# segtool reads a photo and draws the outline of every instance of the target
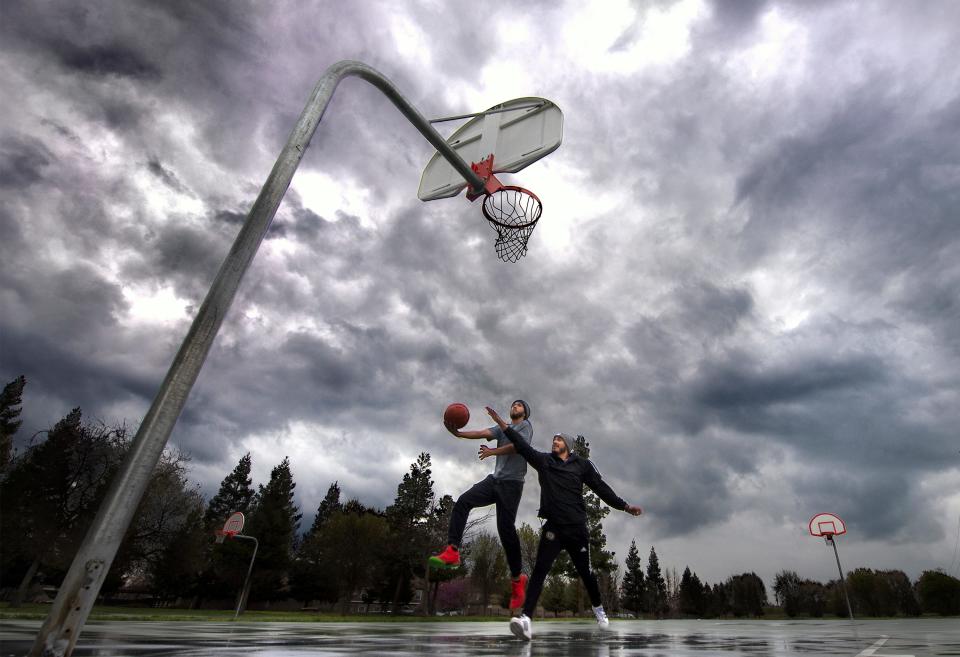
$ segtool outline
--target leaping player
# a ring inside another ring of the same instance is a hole
[[[527,469],[527,462],[516,453],[515,444],[519,443],[529,447],[533,432],[529,418],[531,410],[525,401],[518,399],[511,406],[510,415],[512,423],[509,427],[514,434],[514,443],[507,439],[501,426],[495,425],[489,428],[475,431],[463,431],[446,424],[447,431],[460,438],[498,441],[495,449],[482,444],[478,454],[481,461],[492,456],[496,457],[494,472],[461,495],[454,506],[448,532],[448,545],[440,554],[430,558],[431,566],[452,568],[460,565],[459,550],[470,511],[475,508],[495,504],[498,534],[506,556],[511,575],[511,590],[510,609],[520,608],[524,603],[527,575],[522,573],[521,545],[515,526],[516,517],[523,490],[524,479]]]
[[[538,472],[541,494],[538,516],[547,520],[542,528],[538,550],[522,614],[510,620],[510,629],[519,638],[528,640],[532,638],[531,620],[545,580],[553,563],[562,550],[566,550],[586,587],[599,627],[604,630],[610,625],[603,608],[598,582],[590,567],[589,534],[582,486],[587,486],[611,507],[638,516],[642,513],[642,508],[625,503],[602,479],[592,462],[573,453],[573,440],[568,434],[558,433],[553,436],[551,453],[535,451],[512,427],[507,425],[492,408],[486,407],[487,412],[515,447],[517,452]]]

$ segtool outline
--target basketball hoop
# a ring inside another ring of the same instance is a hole
[[[534,193],[522,187],[502,184],[492,172],[495,156],[491,155],[480,162],[472,163],[471,168],[485,180],[484,188],[479,192],[468,191],[467,198],[472,201],[483,195],[482,213],[497,234],[495,245],[498,257],[505,262],[516,262],[526,254],[528,241],[542,213],[542,203]]]
[[[808,532],[815,537],[821,537],[825,540],[825,544],[832,547],[835,555],[841,585],[847,605],[850,618],[853,623],[854,616],[846,586],[844,573],[840,561],[835,536],[846,534],[847,529],[843,520],[833,513],[818,513],[808,522]]]
[[[227,519],[222,529],[215,530],[217,544],[222,544],[226,538],[232,538],[239,534],[242,530],[245,522],[245,518],[242,512],[235,512]]]
[[[215,533],[216,537],[215,540],[216,544],[221,544],[228,538],[234,538],[238,532],[234,531],[220,530],[216,530]]]
[[[545,98],[523,97],[501,103],[484,112],[451,118],[473,117],[445,141],[454,154],[436,152],[424,169],[418,193],[420,200],[429,201],[456,196],[467,186],[467,198],[472,201],[484,196],[482,214],[497,234],[495,245],[498,257],[505,262],[516,262],[526,254],[528,241],[542,213],[542,204],[537,195],[525,188],[502,184],[494,174],[515,173],[556,150],[562,141],[563,114],[555,104]],[[475,176],[470,176],[454,166],[457,157],[469,165]]]

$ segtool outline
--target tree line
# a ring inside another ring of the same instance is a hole
[[[453,571],[426,570],[426,556],[444,543],[454,499],[435,492],[430,454],[422,452],[399,481],[393,503],[381,510],[353,498],[344,500],[338,481],[331,482],[309,528],[301,528],[302,515],[293,497],[296,486],[288,457],[274,467],[267,483],[253,486],[251,454],[243,455],[208,502],[188,476],[189,457],[170,450],[163,453],[101,591],[108,600],[135,590],[155,604],[195,607],[236,605],[252,552],[246,541],[213,542],[214,533],[231,513],[241,510],[247,519],[243,533],[258,538],[259,548],[248,594],[250,604],[262,607],[293,599],[301,607],[339,611],[408,611],[418,589],[420,613],[495,613],[507,606],[509,572],[497,537],[483,528],[483,518],[473,518],[462,553],[463,566]],[[7,383],[0,396],[0,583],[16,606],[38,585],[58,586],[131,443],[125,426],[86,421],[77,407],[48,430],[35,435],[19,454],[12,449],[12,440],[19,428],[25,377]],[[768,601],[763,581],[754,573],[744,573],[710,586],[687,567],[679,577],[674,569],[661,570],[659,557],[652,546],[644,569],[635,541],[631,543],[622,572],[607,544],[602,522],[611,511],[589,490],[585,496],[591,540],[591,559],[609,612],[647,617],[685,617],[762,616]],[[845,579],[856,614],[866,615],[960,614],[960,581],[938,571],[926,571],[915,584],[901,572],[857,568]],[[775,601],[788,616],[845,615],[839,582],[820,584],[783,570],[774,581]],[[554,565],[540,601],[546,614],[577,614],[588,609],[590,600],[565,553]],[[518,528],[525,569],[533,568],[540,532],[525,522]],[[573,451],[589,459],[590,442],[578,435]]]

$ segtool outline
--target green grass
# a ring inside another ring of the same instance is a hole
[[[389,615],[375,614],[346,616],[333,614],[304,611],[245,611],[240,618],[245,622],[460,622],[508,621],[507,616],[452,616],[430,617],[407,615]],[[180,621],[199,622],[228,622],[233,620],[234,610],[199,610],[160,608],[145,608],[114,606],[95,606],[90,615],[89,620],[160,622]],[[25,604],[19,608],[10,608],[8,603],[0,603],[0,619],[45,620],[51,605]]]

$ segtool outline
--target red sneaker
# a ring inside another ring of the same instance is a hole
[[[445,568],[455,568],[460,566],[460,557],[458,549],[451,545],[447,545],[445,549],[439,555],[431,556],[429,560],[430,565],[434,567]]]
[[[525,598],[525,591],[528,580],[528,576],[522,573],[519,577],[519,579],[511,582],[511,597],[509,606],[510,610],[519,608],[524,604]]]

